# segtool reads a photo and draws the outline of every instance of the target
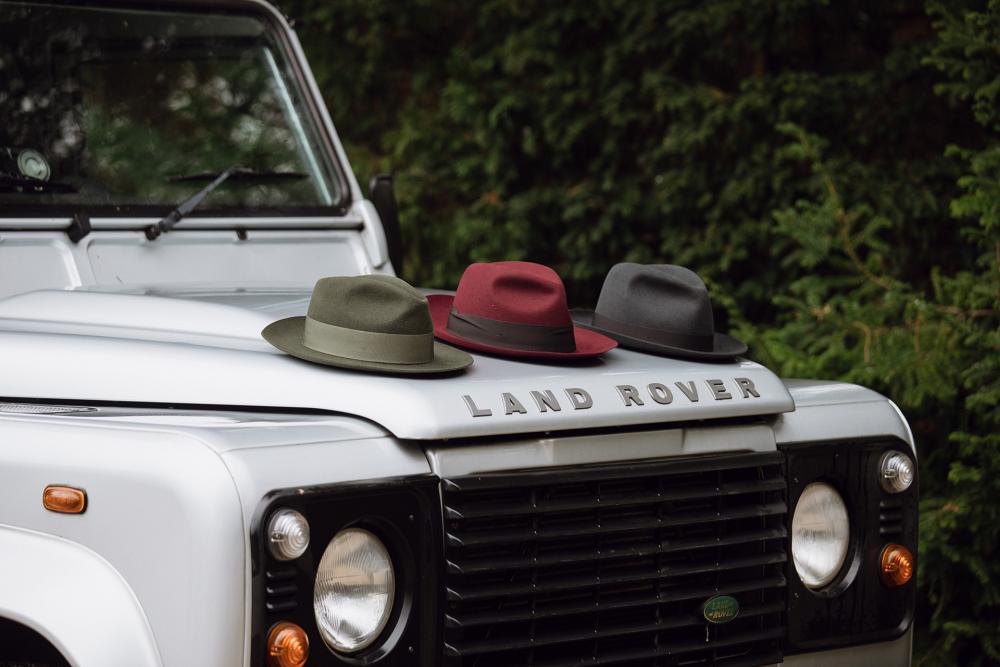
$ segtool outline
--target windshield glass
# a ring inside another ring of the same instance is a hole
[[[207,198],[196,214],[242,214],[288,208],[307,215],[338,204],[342,195],[330,157],[303,102],[303,97],[273,30],[264,19],[250,15],[145,11],[0,1],[0,213],[52,213],[56,208],[95,213],[165,213],[231,166],[237,172]]]

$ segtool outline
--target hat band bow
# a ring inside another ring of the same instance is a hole
[[[303,337],[303,344],[312,350],[326,354],[362,361],[402,364],[422,364],[433,360],[434,341],[433,333],[421,334],[400,334],[364,331],[336,326],[307,317],[304,324]]]

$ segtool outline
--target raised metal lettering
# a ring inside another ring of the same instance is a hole
[[[478,417],[492,416],[492,410],[478,408],[471,396],[467,395],[463,395],[463,399],[473,418]]]
[[[642,406],[644,403],[641,399],[638,391],[634,386],[628,385],[617,385],[616,387],[626,407],[635,404]]]
[[[544,413],[550,410],[558,412],[561,408],[554,394],[551,390],[535,391],[530,392],[540,412]]]
[[[651,397],[657,404],[666,405],[672,403],[673,399],[672,392],[664,385],[660,383],[651,383],[646,387]]]
[[[751,395],[760,399],[760,395],[756,389],[752,380],[744,377],[733,378],[740,389],[743,398],[749,398]]]
[[[591,396],[586,390],[579,388],[565,388],[564,391],[569,399],[574,409],[577,410],[590,409],[593,405],[593,400]]]
[[[696,385],[694,381],[691,381],[686,384],[681,382],[675,382],[675,386],[692,402],[698,402],[699,398]]]
[[[732,399],[732,395],[727,391],[723,382],[721,379],[710,379],[705,381],[713,393],[715,400],[723,400]]]
[[[505,414],[510,415],[516,412],[522,414],[528,414],[526,409],[511,393],[505,392],[502,394],[505,408]]]

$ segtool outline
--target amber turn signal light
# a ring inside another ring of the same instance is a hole
[[[272,627],[268,637],[268,645],[267,654],[269,667],[304,667],[308,659],[309,651],[309,642],[307,634],[302,628],[295,624],[287,622],[281,622]]]
[[[881,573],[883,582],[890,587],[902,586],[911,580],[914,572],[914,563],[912,553],[904,546],[897,544],[889,544],[884,547],[881,557]]]
[[[85,511],[87,503],[86,492],[82,489],[67,486],[49,485],[43,490],[43,508],[56,513],[81,514]]]

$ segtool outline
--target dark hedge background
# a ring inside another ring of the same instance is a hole
[[[382,170],[395,174],[407,247],[406,278],[425,286],[452,287],[469,261],[522,258],[551,264],[563,275],[577,304],[591,304],[608,267],[619,261],[685,263],[705,276],[730,330],[751,343],[752,357],[786,376],[829,378],[866,384],[893,398],[908,416],[919,442],[922,492],[917,641],[922,665],[1000,664],[1000,313],[1000,1],[970,2],[764,0],[559,2],[422,0],[284,0],[282,6],[295,22],[361,181]]]

